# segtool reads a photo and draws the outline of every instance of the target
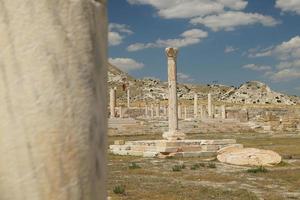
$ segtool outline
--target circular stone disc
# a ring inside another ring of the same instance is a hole
[[[232,149],[231,151],[225,151],[218,155],[217,158],[220,162],[225,163],[236,165],[258,166],[275,165],[280,163],[281,161],[281,156],[277,153],[273,151],[267,150],[263,150],[252,148],[237,149],[239,148],[236,149]]]

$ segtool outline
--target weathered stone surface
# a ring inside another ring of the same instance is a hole
[[[178,49],[176,48],[166,48],[165,52],[166,52],[167,57],[168,61],[168,86],[169,90],[168,99],[168,105],[169,111],[168,116],[169,126],[169,130],[163,134],[163,138],[169,140],[181,140],[185,138],[185,134],[179,131],[178,130],[178,111],[177,90],[177,59]]]
[[[116,145],[124,145],[125,143],[125,141],[123,140],[115,140],[114,143]]]
[[[111,88],[110,91],[110,118],[114,118],[116,117],[116,113],[115,109],[116,105],[116,90],[115,88]]]
[[[229,149],[221,150],[221,154],[218,155],[217,158],[220,162],[236,165],[255,166],[262,166],[275,165],[280,163],[281,161],[281,156],[277,153],[273,151],[267,150],[263,150],[252,148],[246,148],[244,149],[232,147],[233,148],[229,147],[227,148]]]
[[[232,139],[225,139],[223,140],[155,140],[133,141],[126,141],[125,144],[120,144],[117,141],[114,145],[110,145],[110,150],[113,154],[122,155],[128,155],[148,157],[152,157],[162,155],[164,155],[161,157],[174,155],[181,157],[200,157],[204,156],[205,157],[209,156],[216,155],[219,150],[227,146],[230,146],[236,144],[236,140]]]
[[[243,145],[241,144],[232,144],[232,145],[224,147],[225,148],[221,148],[218,152],[218,154],[222,154],[226,152],[227,153],[238,150],[243,149]]]
[[[95,200],[106,199],[106,158],[107,96],[107,36],[106,1],[102,0],[0,0],[0,117],[0,200]]]

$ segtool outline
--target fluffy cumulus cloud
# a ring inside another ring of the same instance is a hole
[[[276,3],[276,7],[280,9],[285,12],[292,12],[300,15],[300,1],[298,0],[277,0]]]
[[[230,53],[234,52],[238,50],[239,49],[232,46],[226,46],[224,50],[224,53]]]
[[[150,43],[136,43],[129,46],[128,46],[127,50],[130,51],[138,51],[143,49],[152,48],[162,48],[170,46],[175,47],[184,47],[196,44],[201,42],[202,39],[207,37],[208,35],[208,33],[200,29],[190,29],[192,30],[188,30],[182,33],[179,38],[172,39],[168,39],[162,40],[164,39],[159,39],[154,42]]]
[[[264,65],[250,64],[246,64],[248,65],[244,65],[243,68],[246,69],[257,71],[268,71],[272,69],[272,67],[270,66]]]
[[[127,72],[135,70],[142,69],[144,66],[144,64],[140,62],[135,61],[134,59],[128,58],[109,58],[109,62],[117,67],[123,71]]]
[[[126,0],[131,4],[139,4],[150,5],[156,8],[159,16],[167,19],[176,18],[191,18],[201,16],[205,16],[210,14],[219,13],[223,12],[226,9],[243,10],[247,5],[247,1],[243,0]]]
[[[156,9],[159,16],[166,19],[174,19],[178,18],[185,19],[190,19],[190,22],[195,25],[200,24],[204,25],[210,28],[215,31],[224,30],[233,30],[236,26],[241,26],[257,24],[261,24],[265,26],[274,26],[280,23],[273,18],[269,16],[265,16],[257,13],[246,13],[242,11],[246,8],[248,2],[245,0],[126,0],[131,4],[151,5]]]
[[[252,57],[250,58],[257,57],[261,57],[274,56],[278,59],[282,61],[287,61],[296,60],[300,59],[300,36],[295,36],[289,40],[281,43],[281,44],[274,46],[269,47],[261,49],[262,48],[256,48],[248,50],[248,57]]]
[[[270,56],[274,57],[278,60],[278,64],[276,66],[276,70],[267,73],[266,75],[271,79],[274,81],[288,81],[294,79],[300,78],[300,36],[295,36],[289,40],[282,43],[276,46],[272,46],[264,49],[252,49],[250,54],[249,57],[263,57]]]
[[[116,46],[121,44],[122,43],[124,38],[129,35],[133,33],[128,26],[124,24],[110,23],[109,26],[109,31],[108,35],[109,45],[112,46]]]
[[[298,69],[282,69],[284,70],[280,70],[276,72],[270,73],[268,74],[271,80],[273,80],[275,82],[287,81],[300,78],[300,70]]]
[[[200,17],[192,19],[191,22],[193,24],[202,24],[210,28],[214,31],[224,30],[229,31],[231,31],[235,29],[235,27],[248,25],[257,24],[261,24],[265,26],[274,26],[278,24],[279,22],[269,16],[265,16],[260,14],[254,13],[246,13],[238,11],[229,11],[216,15],[212,15],[205,17]]]

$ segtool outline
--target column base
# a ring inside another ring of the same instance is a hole
[[[177,130],[176,131],[172,131],[164,132],[162,136],[164,139],[171,140],[184,140],[186,136],[185,134]]]

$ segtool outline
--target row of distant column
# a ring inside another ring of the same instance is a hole
[[[189,106],[179,105],[178,106],[177,111],[178,119],[188,119],[192,118],[196,119],[201,118],[215,118],[216,116],[216,106],[213,105],[211,98],[211,94],[208,95],[208,101],[207,106],[205,105],[198,105],[198,96],[197,93],[194,97],[194,105],[192,111]],[[168,115],[168,106],[166,105],[160,105],[158,102],[157,104],[153,104],[149,106],[145,106],[145,117],[148,118],[167,117]],[[225,105],[221,105],[218,110],[219,118],[226,119],[227,117],[226,111],[226,107]],[[200,107],[200,111],[199,113],[199,109]],[[192,112],[192,117],[191,115]]]
[[[199,113],[198,99],[198,95],[196,94],[195,93],[194,98],[193,117],[189,117],[189,107],[185,106],[179,105],[178,106],[177,114],[179,119],[187,119],[192,118],[196,119],[201,118],[213,118],[215,117],[214,106],[212,102],[212,95],[208,93],[207,111],[207,115],[206,112],[206,106],[204,105],[200,105],[200,111]],[[167,117],[168,115],[168,106],[166,105],[161,106],[160,104],[156,104],[156,105],[153,104],[149,106],[148,105],[146,106],[145,107],[144,117],[149,118]],[[117,117],[116,112],[117,114],[116,110],[118,110],[119,116],[121,118],[123,118],[123,111],[122,107],[116,107],[116,88],[112,88],[111,90],[110,88],[110,118],[115,118]],[[219,110],[221,111],[219,116],[223,119],[226,119],[226,109],[225,105],[222,105]],[[130,108],[130,90],[127,90],[127,107]]]

